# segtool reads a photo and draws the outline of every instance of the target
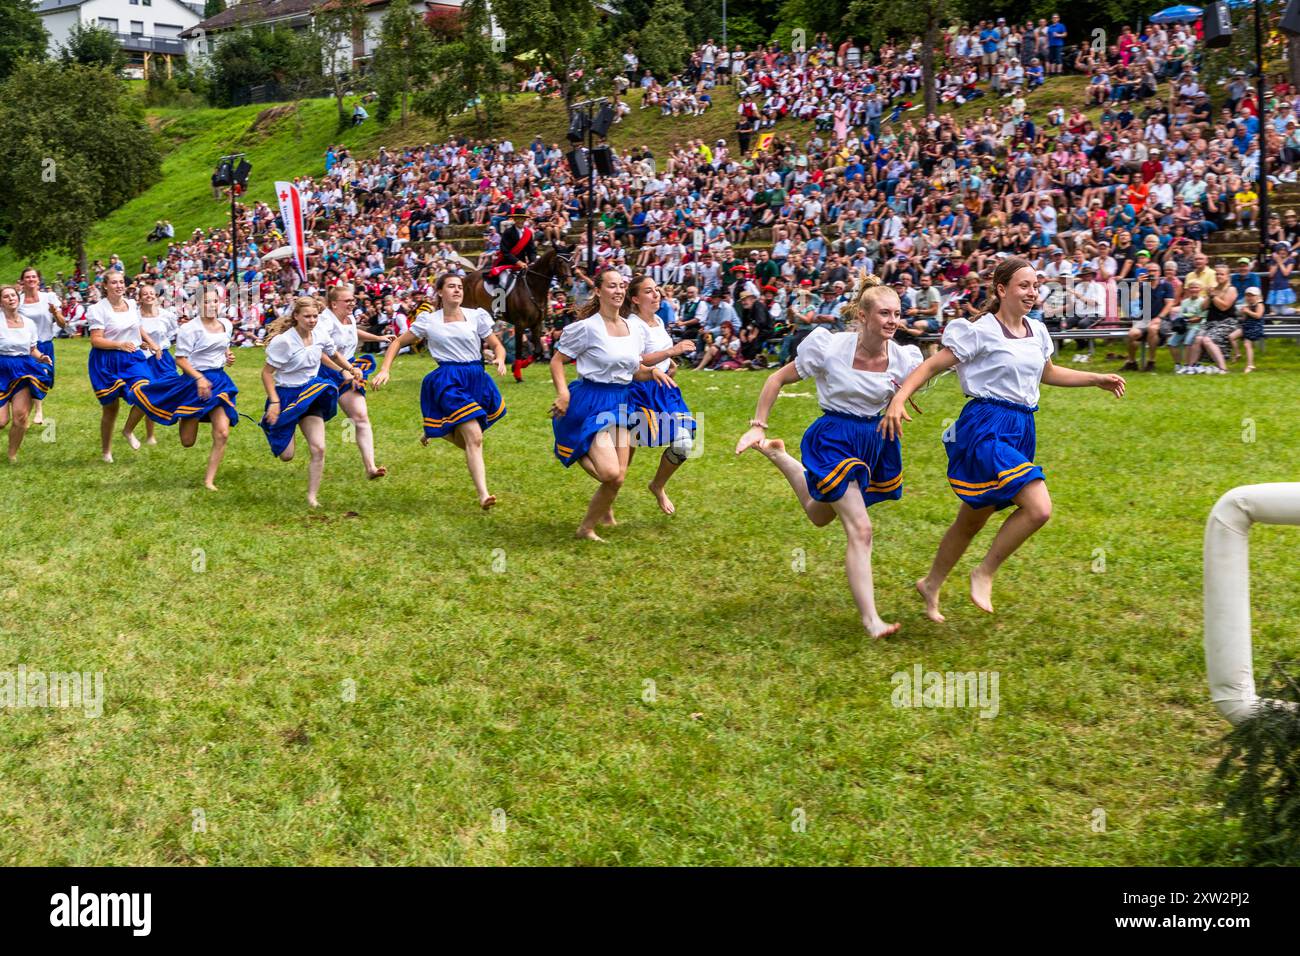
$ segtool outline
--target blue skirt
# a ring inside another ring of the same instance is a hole
[[[181,374],[169,349],[163,349],[159,357],[155,358],[152,353],[148,353],[147,362],[151,372],[151,379],[163,379],[169,376],[173,377]]]
[[[566,468],[586,455],[595,436],[600,432],[612,427],[627,427],[629,385],[596,382],[579,378],[569,385],[570,403],[564,416],[552,419],[555,455]]]
[[[322,364],[320,370],[320,377],[333,383],[336,387],[340,396],[355,389],[361,394],[365,394],[366,390],[364,383],[358,388],[350,375],[346,376],[341,372],[326,365]],[[372,354],[364,354],[353,360],[351,364],[362,371],[364,380],[368,380],[376,367],[375,358]]]
[[[902,471],[901,446],[898,437],[888,441],[878,431],[879,416],[864,417],[823,409],[822,415],[809,426],[801,439],[801,457],[809,492],[816,501],[831,502],[839,500],[849,485],[856,481],[867,506],[886,500],[896,500],[902,498]]]
[[[133,405],[137,401],[131,392],[131,387],[140,381],[149,382],[152,373],[148,360],[148,353],[141,349],[131,352],[93,348],[89,352],[88,367],[89,375],[93,390],[101,405],[108,405],[120,398],[124,398]]]
[[[1280,288],[1272,289],[1268,292],[1266,299],[1266,304],[1273,305],[1289,305],[1293,304],[1298,300],[1295,291],[1288,286]]]
[[[1036,447],[1035,408],[993,398],[972,398],[967,402],[954,426],[955,433],[945,446],[949,461],[948,478],[951,487],[960,500],[974,509],[989,507],[1001,509],[1011,505],[1016,494],[1031,481],[1045,478],[1042,469],[1032,462]]]
[[[238,390],[224,369],[199,370],[212,386],[210,397],[205,401],[200,397],[196,380],[187,375],[174,375],[150,382],[139,382],[131,389],[140,407],[150,419],[164,425],[170,425],[184,419],[194,418],[204,422],[210,421],[212,413],[218,406],[224,409],[231,425],[237,424],[239,418],[236,406]]]
[[[682,396],[680,388],[673,388],[652,380],[644,381],[635,381],[629,386],[628,403],[628,427],[637,446],[651,447],[671,444],[681,435],[694,436],[697,424]]]
[[[461,424],[477,419],[484,431],[505,415],[506,409],[500,392],[481,362],[442,362],[423,378],[420,396],[424,435],[429,438],[440,438],[452,432]]]
[[[336,386],[318,374],[303,385],[295,387],[277,386],[276,390],[281,402],[281,411],[276,423],[272,426],[263,418],[259,423],[265,432],[272,452],[278,458],[293,440],[295,427],[304,416],[317,416],[327,421],[336,416],[338,395]],[[266,403],[266,408],[271,407],[269,398]]]
[[[34,400],[42,400],[53,386],[53,371],[52,367],[35,359],[29,354],[14,356],[0,356],[0,408],[5,407],[21,389],[27,389]]]
[[[50,358],[50,382],[52,387],[54,380],[55,359],[54,346],[53,340],[52,340],[37,343],[37,349]]]

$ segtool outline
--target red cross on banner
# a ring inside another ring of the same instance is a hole
[[[289,245],[292,257],[302,279],[306,279],[306,258],[303,204],[299,190],[293,183],[277,182],[276,187],[281,217],[285,228],[285,235]]]

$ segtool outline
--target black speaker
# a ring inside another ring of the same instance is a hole
[[[615,117],[615,113],[613,108],[610,104],[604,103],[597,112],[591,124],[591,129],[594,135],[602,138],[607,136],[608,132],[614,121]]]
[[[599,175],[614,175],[616,171],[613,155],[611,148],[607,146],[599,146],[592,149],[591,158]]]
[[[590,174],[590,161],[585,148],[580,148],[571,151],[565,155],[570,170],[575,179],[586,180]]]
[[[1226,0],[1217,0],[1204,8],[1204,43],[1207,48],[1221,48],[1229,45],[1233,34],[1230,8]]]
[[[1294,35],[1300,35],[1300,0],[1289,0],[1284,11],[1279,24],[1282,31]]]
[[[571,143],[579,143],[584,140],[589,124],[587,115],[582,110],[572,110],[570,117],[570,125],[566,137]]]
[[[242,158],[238,165],[234,170],[232,175],[234,183],[242,187],[247,185],[247,181],[252,169],[251,164]]]

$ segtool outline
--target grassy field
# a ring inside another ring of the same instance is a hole
[[[417,388],[427,360],[404,358],[371,406],[387,480],[367,483],[339,420],[332,421],[321,513],[304,507],[305,462],[277,463],[250,419],[237,426],[217,496],[199,488],[207,448],[181,449],[172,430],[160,429],[161,443],[102,465],[83,343],[60,343],[53,433],[36,431],[5,479],[0,669],[104,672],[103,716],[72,710],[8,709],[0,722],[0,864],[1228,864],[1241,858],[1234,824],[1221,822],[1205,789],[1225,727],[1209,704],[1201,648],[1201,542],[1206,514],[1220,493],[1240,483],[1296,479],[1300,351],[1271,343],[1255,376],[1135,375],[1122,403],[1097,390],[1048,390],[1039,416],[1040,454],[1056,504],[1056,517],[1002,572],[991,619],[965,603],[959,583],[977,557],[966,556],[946,594],[947,626],[927,622],[911,589],[957,505],[945,482],[940,433],[961,405],[951,376],[926,393],[905,441],[905,499],[874,508],[879,604],[904,630],[886,643],[864,637],[844,582],[842,532],[809,526],[777,472],[763,458],[731,455],[764,376],[686,372],[681,385],[702,419],[703,457],[685,465],[671,489],[679,513],[663,517],[644,488],[654,462],[638,456],[605,546],[570,538],[593,485],[550,457],[549,384],[535,368],[524,385],[502,384],[510,413],[486,436],[490,483],[502,502],[492,514],[478,512],[460,453],[446,443],[419,447]],[[1300,596],[1295,530],[1261,527],[1252,533],[1256,662],[1296,657]],[[924,670],[998,671],[1000,712],[894,708],[891,674]],[[809,384],[777,403],[772,433],[795,441],[817,411]],[[235,371],[244,410],[260,409],[257,352],[241,351]]]

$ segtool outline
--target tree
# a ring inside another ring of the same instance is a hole
[[[413,91],[427,75],[428,67],[434,52],[433,38],[425,24],[412,7],[409,0],[393,0],[381,21],[379,32],[379,45],[373,58],[372,73],[376,81],[379,98],[375,116],[380,123],[386,122],[396,106],[400,111],[400,123],[406,125],[409,99]]]
[[[230,31],[221,36],[207,66],[211,104],[226,107],[245,104],[249,87],[271,84],[281,93],[295,99],[318,88],[322,82],[320,49],[310,32],[300,33],[285,29],[275,30],[261,25],[250,29]]]
[[[640,32],[637,48],[641,66],[658,76],[665,77],[678,73],[684,68],[690,47],[686,31],[686,12],[682,0],[656,0],[644,27]]]
[[[489,135],[500,114],[500,90],[506,78],[491,32],[491,16],[486,0],[466,0],[461,8],[464,28],[459,39],[436,47],[431,60],[432,84],[417,97],[416,106],[420,112],[435,117],[444,127],[454,116],[472,107],[481,134]]]
[[[34,5],[27,0],[0,0],[0,81],[8,77],[21,59],[44,59],[49,37],[41,19],[35,12]]]
[[[500,24],[508,25],[507,34],[508,50],[514,56],[532,51],[543,70],[555,77],[560,84],[566,106],[573,101],[575,91],[570,66],[585,52],[590,53],[599,41],[596,10],[591,0],[494,0],[493,13]]]
[[[205,0],[204,7],[204,19],[211,18],[224,11],[227,7],[225,0]]]
[[[307,34],[313,37],[322,52],[324,73],[337,104],[339,131],[345,129],[350,121],[344,103],[358,47],[363,48],[367,21],[365,0],[330,0],[315,10],[312,25]]]
[[[877,44],[889,35],[905,34],[922,36],[921,62],[924,102],[926,114],[936,112],[938,104],[935,86],[935,52],[940,43],[940,28],[949,21],[961,17],[963,13],[961,0],[920,0],[907,4],[892,3],[888,0],[852,0],[845,16],[845,25],[870,37]]]
[[[160,179],[161,158],[138,101],[107,67],[76,64],[26,62],[20,64],[0,88],[0,127],[18,134],[0,138],[0,186],[11,246],[19,256],[35,256],[50,250],[73,254],[84,273],[86,237],[95,222]]]
[[[105,67],[118,74],[126,64],[127,58],[114,33],[98,26],[79,22],[71,28],[67,42],[59,48],[59,59],[64,65],[77,64]]]

